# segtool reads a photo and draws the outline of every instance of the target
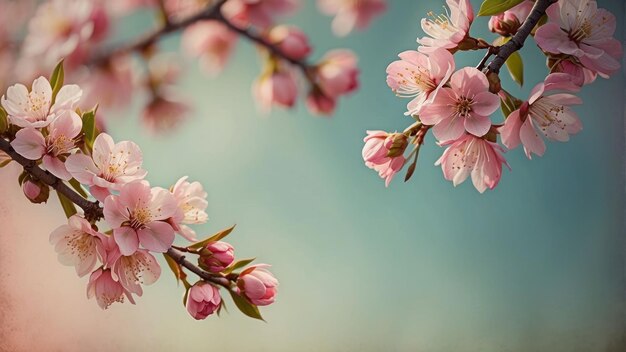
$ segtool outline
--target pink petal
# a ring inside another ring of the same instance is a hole
[[[18,131],[15,138],[11,143],[11,145],[17,153],[30,160],[38,160],[45,154],[45,140],[42,134],[36,129],[27,127]]]
[[[146,224],[146,227],[138,231],[139,241],[143,247],[151,251],[164,253],[170,248],[174,240],[175,234],[173,228],[168,223],[160,221],[154,221]]]
[[[137,233],[135,230],[127,226],[123,226],[115,229],[113,234],[115,241],[119,247],[120,253],[126,256],[131,255],[137,251],[139,245],[139,241]]]
[[[539,156],[543,155],[545,151],[545,144],[541,137],[540,138],[533,126],[530,118],[527,118],[522,125],[520,131],[520,139],[523,144],[525,152],[528,158],[532,160],[531,154],[534,153]]]
[[[63,180],[69,180],[73,177],[71,175],[67,170],[63,162],[59,159],[55,157],[48,155],[44,155],[43,158],[42,163],[48,171],[57,177]]]

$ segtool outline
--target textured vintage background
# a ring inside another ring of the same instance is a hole
[[[175,135],[151,137],[137,124],[138,107],[111,123],[111,134],[118,140],[132,138],[141,145],[152,184],[167,186],[184,173],[203,183],[209,192],[209,222],[199,231],[209,233],[235,223],[239,224],[231,239],[241,257],[258,254],[260,262],[270,262],[281,283],[278,303],[262,310],[268,323],[249,320],[231,308],[229,314],[199,322],[190,319],[181,304],[182,291],[165,267],[161,281],[146,289],[137,306],[116,304],[104,312],[85,297],[86,279],[77,279],[72,268],[60,266],[46,237],[65,220],[59,207],[27,204],[15,182],[16,168],[3,169],[0,208],[0,350],[107,351],[221,350],[226,351],[439,351],[443,352],[560,351],[623,351],[626,347],[626,284],[624,280],[624,79],[620,73],[610,80],[600,79],[580,93],[586,104],[578,108],[585,130],[566,144],[550,143],[545,157],[527,161],[519,149],[506,154],[514,172],[505,172],[498,190],[479,195],[468,182],[454,190],[433,164],[442,151],[429,136],[412,183],[393,182],[389,189],[360,160],[361,141],[366,129],[402,129],[409,123],[402,115],[405,102],[394,97],[385,84],[385,67],[402,50],[414,48],[420,19],[430,10],[440,12],[443,1],[391,1],[389,12],[367,31],[342,40],[331,37],[328,19],[318,14],[310,0],[291,22],[299,24],[310,34],[318,56],[331,47],[348,46],[360,55],[363,88],[355,95],[343,101],[334,119],[311,118],[301,106],[295,112],[278,112],[265,119],[256,113],[248,86],[258,71],[253,48],[247,42],[238,46],[235,60],[221,77],[213,80],[202,78],[193,64],[181,87],[197,108],[193,117]],[[511,90],[524,96],[545,73],[544,62],[531,42],[524,50],[527,87]],[[618,16],[618,37],[623,39],[624,3],[617,0],[598,2]],[[137,22],[118,27],[124,37],[134,36],[148,17],[138,17]],[[458,56],[457,65],[475,65],[481,54]],[[476,28],[486,30],[486,19],[479,19]],[[165,44],[176,45],[176,37]]]

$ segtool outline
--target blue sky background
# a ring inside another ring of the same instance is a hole
[[[339,40],[330,32],[330,19],[319,14],[310,0],[296,16],[285,20],[300,26],[309,34],[315,49],[314,60],[331,48],[348,47],[360,56],[361,89],[341,102],[333,119],[311,117],[302,105],[290,112],[277,111],[266,117],[257,114],[249,88],[260,69],[253,46],[242,40],[228,69],[217,79],[202,77],[195,64],[190,64],[180,88],[195,107],[194,116],[173,135],[155,137],[143,131],[137,122],[138,108],[111,124],[110,132],[116,140],[137,140],[145,154],[145,166],[154,185],[168,186],[184,175],[203,183],[209,194],[209,223],[199,228],[207,234],[236,223],[238,228],[230,238],[239,257],[258,256],[259,261],[270,263],[281,282],[277,304],[261,309],[268,323],[248,320],[233,309],[223,317],[194,322],[179,304],[181,292],[165,269],[162,280],[146,290],[137,307],[119,306],[105,314],[134,308],[147,322],[123,343],[130,348],[203,350],[200,340],[210,341],[214,349],[244,351],[401,350],[430,351],[618,351],[626,345],[623,218],[624,82],[622,73],[584,88],[580,95],[586,104],[576,108],[585,128],[568,143],[549,143],[545,156],[528,161],[519,148],[505,154],[513,170],[506,170],[497,189],[480,195],[468,181],[455,189],[434,163],[443,151],[429,135],[421,152],[417,170],[409,184],[398,178],[388,187],[361,160],[362,139],[367,129],[402,130],[411,122],[403,114],[407,101],[395,97],[385,84],[385,68],[401,51],[416,48],[415,38],[423,35],[418,22],[429,11],[442,12],[443,1],[390,1],[389,11],[367,30]],[[527,85],[519,90],[505,77],[506,88],[523,98],[546,75],[545,60],[531,40],[523,50]],[[599,1],[618,17],[617,38],[623,39],[624,5],[621,1]],[[457,66],[476,65],[482,53],[456,55]],[[471,34],[490,39],[485,18],[478,19]],[[165,42],[166,47],[177,45],[176,36]],[[168,331],[176,331],[175,337],[160,338]],[[121,26],[137,31],[137,24]]]

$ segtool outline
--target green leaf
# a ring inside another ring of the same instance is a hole
[[[258,307],[252,304],[242,297],[236,293],[230,290],[228,290],[235,304],[240,311],[244,314],[252,318],[253,318],[265,321],[262,317],[258,309]]]
[[[522,102],[518,99],[511,95],[507,92],[503,90],[502,90],[500,95],[501,103],[501,109],[505,119],[514,111],[518,109],[521,106]]]
[[[233,225],[233,226],[227,229],[221,231],[208,238],[190,245],[186,248],[194,250],[195,249],[196,250],[206,246],[208,243],[218,241],[224,238],[232,232],[236,225]]]
[[[502,13],[507,10],[508,10],[524,1],[525,0],[484,0],[482,4],[478,13],[478,16],[491,16],[496,15]]]
[[[82,131],[84,135],[84,140],[87,147],[90,152],[93,148],[93,144],[95,139],[97,135],[96,126],[95,116],[98,108],[97,104],[93,109],[89,111],[82,114],[82,118],[83,122]]]
[[[513,80],[522,86],[524,81],[523,74],[524,76],[524,70],[522,58],[518,50],[509,56],[505,63],[508,70]]]
[[[9,158],[1,162],[0,163],[0,168],[1,168],[9,164],[12,160],[13,159]]]
[[[232,272],[236,270],[244,267],[254,261],[257,258],[249,258],[251,259],[246,259],[240,260],[234,263],[225,269],[223,272],[224,275],[230,274]]]
[[[0,133],[4,133],[7,130],[9,126],[8,119],[8,115],[6,111],[3,107],[0,106]]]
[[[69,183],[79,194],[85,198],[88,198],[88,196],[84,189],[83,189],[81,185],[76,179],[72,178],[69,182]]]
[[[77,213],[76,207],[75,206],[73,202],[72,202],[66,197],[62,194],[58,192],[56,192],[60,202],[65,214],[68,219],[72,216]]]
[[[57,94],[63,85],[64,81],[64,69],[63,67],[64,59],[61,59],[54,69],[50,78],[50,84],[52,88],[52,104],[54,103]]]
[[[27,176],[29,176],[29,174],[26,170],[22,171],[18,178],[18,182],[20,186],[22,186]]]

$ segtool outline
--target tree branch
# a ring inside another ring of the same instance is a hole
[[[529,15],[517,32],[508,42],[501,46],[494,60],[489,64],[488,69],[489,72],[499,73],[500,69],[505,63],[509,56],[523,47],[525,41],[541,18],[546,13],[546,9],[552,4],[557,2],[557,0],[536,0],[534,5]]]
[[[24,170],[42,182],[55,189],[58,193],[62,194],[76,205],[83,209],[86,216],[95,216],[94,219],[98,220],[103,218],[103,209],[98,201],[92,202],[84,198],[79,194],[68,186],[60,179],[48,172],[40,168],[35,161],[27,159],[16,152],[7,140],[0,138],[0,149],[11,157],[15,161],[23,166]],[[174,259],[180,264],[203,279],[230,289],[230,282],[227,278],[217,276],[205,271],[186,260],[184,254],[172,248],[167,251],[167,254]]]

